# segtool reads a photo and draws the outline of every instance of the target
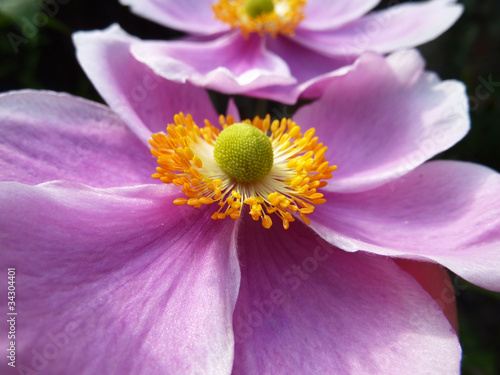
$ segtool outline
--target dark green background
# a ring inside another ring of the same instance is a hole
[[[167,29],[131,14],[128,9],[119,5],[117,0],[65,0],[53,17],[49,17],[47,25],[39,28],[29,35],[23,34],[23,28],[38,10],[39,0],[0,0],[0,91],[25,88],[47,89],[67,92],[98,101],[102,101],[77,64],[71,39],[71,33],[78,30],[102,29],[117,21],[127,31],[142,38],[165,39],[179,37],[181,33]],[[471,108],[472,129],[464,140],[438,157],[478,162],[500,171],[500,0],[464,0],[465,12],[459,21],[444,35],[420,48],[428,62],[427,69],[435,71],[444,79],[459,79],[467,85]],[[460,336],[463,348],[463,375],[500,375],[500,294],[487,292],[455,277],[460,323]],[[20,44],[16,53],[7,36],[10,32],[27,38],[25,43]],[[495,83],[486,87],[484,81]]]

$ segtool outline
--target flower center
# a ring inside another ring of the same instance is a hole
[[[293,36],[297,25],[303,20],[304,16],[303,8],[306,4],[306,0],[220,0],[212,7],[216,17],[223,22],[230,24],[232,28],[240,28],[243,35],[247,38],[250,33],[257,33],[260,35],[269,34],[274,37],[279,34]]]
[[[269,173],[273,165],[273,150],[272,145],[268,137],[261,131],[252,125],[244,123],[238,123],[224,129],[219,135],[215,143],[214,150],[214,158],[219,166],[238,182],[252,182],[260,179]]]
[[[254,18],[262,14],[269,13],[273,12],[274,8],[273,0],[246,0],[244,3],[244,10],[246,14],[250,17]]]
[[[151,139],[152,153],[157,159],[159,166],[152,177],[181,187],[186,197],[174,200],[174,204],[181,205],[186,204],[197,208],[217,202],[219,209],[211,215],[214,220],[227,218],[238,219],[245,205],[249,207],[249,213],[255,221],[261,221],[264,228],[270,228],[273,222],[270,215],[277,215],[282,221],[286,230],[298,215],[305,223],[310,224],[306,215],[312,213],[316,206],[326,202],[323,195],[316,190],[327,185],[326,179],[331,178],[336,166],[330,166],[324,157],[327,148],[314,137],[315,129],[311,128],[302,134],[299,126],[289,119],[276,120],[271,123],[269,115],[262,119],[258,117],[235,124],[232,117],[220,116],[221,131],[206,120],[203,129],[197,126],[190,115],[179,114],[174,117],[175,124],[168,124],[166,134],[162,133],[153,134]]]

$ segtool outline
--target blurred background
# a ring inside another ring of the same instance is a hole
[[[45,3],[41,0],[0,0],[0,92],[22,88],[44,89],[67,92],[96,101],[102,102],[76,61],[71,35],[74,31],[101,29],[117,22],[128,32],[144,39],[166,39],[180,37],[182,33],[162,27],[132,14],[116,0],[57,0],[55,7],[54,0]],[[427,68],[438,73],[444,79],[457,79],[463,81],[467,87],[471,111],[472,129],[463,141],[437,157],[476,162],[500,171],[500,0],[461,0],[465,7],[465,12],[457,23],[441,37],[420,47],[427,61]],[[463,349],[463,375],[500,375],[500,294],[486,291],[474,286],[452,274],[457,297],[460,327],[460,337]],[[382,1],[379,8],[387,7],[388,1]]]

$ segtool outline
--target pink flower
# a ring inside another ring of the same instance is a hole
[[[466,99],[461,83],[439,80],[435,75],[423,72],[423,62],[415,51],[395,53],[386,59],[371,53],[363,55],[352,68],[338,75],[321,99],[298,110],[294,118],[304,136],[311,125],[328,148],[323,157],[340,167],[322,190],[326,203],[316,205],[308,227],[298,216],[286,231],[277,219],[269,230],[253,220],[245,207],[239,219],[211,220],[217,204],[204,204],[199,208],[174,205],[175,200],[184,197],[183,187],[150,178],[158,163],[144,144],[181,110],[201,126],[205,118],[215,125],[219,120],[205,91],[194,86],[160,79],[131,55],[128,38],[105,48],[107,59],[101,60],[99,43],[88,46],[88,70],[92,71],[113,109],[63,94],[28,91],[0,95],[0,213],[1,268],[16,267],[17,350],[16,369],[26,374],[334,374],[459,374],[461,352],[457,336],[443,310],[453,319],[453,290],[439,264],[482,287],[499,291],[499,175],[493,170],[469,163],[449,161],[423,162],[456,143],[469,130]],[[190,143],[171,160],[198,162],[189,154]],[[169,136],[190,130],[180,125],[169,130]],[[2,374],[12,370],[2,361]],[[215,166],[203,160],[207,172]],[[7,337],[1,336],[2,347],[7,347]],[[228,110],[238,120],[234,106]],[[192,142],[204,142],[198,134]]]
[[[338,0],[334,1],[314,0],[198,0],[194,1],[152,0],[122,0],[123,4],[130,5],[133,12],[166,26],[192,34],[195,38],[176,41],[138,41],[132,45],[131,51],[138,60],[148,65],[161,77],[179,82],[190,82],[196,85],[229,94],[239,94],[270,99],[293,105],[299,96],[310,98],[312,93],[306,92],[308,88],[329,79],[334,70],[354,62],[356,58],[366,51],[385,53],[416,46],[434,39],[453,25],[462,12],[462,6],[453,0],[439,0],[405,3],[365,14],[378,5],[379,0]]]

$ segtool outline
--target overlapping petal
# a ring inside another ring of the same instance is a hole
[[[419,283],[429,294],[440,307],[457,333],[459,329],[458,320],[455,289],[456,277],[452,280],[448,271],[443,267],[435,263],[418,261],[401,258],[393,258],[397,265],[416,279]]]
[[[0,140],[0,173],[2,181],[15,181],[32,184],[61,179],[86,183],[96,187],[114,187],[153,183],[151,174],[157,164],[146,148],[119,118],[119,117],[105,106],[68,95],[27,90],[0,95],[0,129],[2,136]]]
[[[208,88],[224,93],[241,94],[260,88],[272,85],[290,85],[296,82],[295,78],[291,76],[287,64],[279,57],[265,48],[265,40],[255,35],[245,39],[240,33],[235,32],[210,41],[188,41],[144,42],[133,45],[131,49],[135,58],[150,67],[159,75],[169,80],[192,83],[197,86]]]
[[[217,123],[217,115],[205,90],[193,86],[189,84],[182,84],[162,79],[149,68],[135,59],[130,52],[130,47],[137,39],[128,35],[118,27],[114,25],[103,31],[79,32],[74,35],[74,41],[77,48],[77,57],[84,70],[96,88],[109,105],[145,144],[152,133],[163,131],[168,123],[172,123],[173,117],[177,112],[191,113],[196,122],[203,123],[204,118]]]
[[[224,23],[216,19],[212,7],[216,0],[190,1],[181,4],[173,1],[147,0],[143,3],[135,0],[121,0],[126,5],[130,5],[133,11],[138,14],[167,26],[182,30],[198,36],[180,41],[144,42],[137,40],[133,48],[134,56],[161,76],[179,82],[185,82],[229,94],[239,94],[278,101],[288,104],[295,104],[298,98],[316,98],[322,95],[322,89],[330,76],[336,70],[350,65],[365,52],[389,53],[401,49],[414,47],[433,39],[451,27],[463,11],[463,7],[454,0],[436,0],[398,5],[364,15],[378,4],[380,0],[360,1],[349,1],[343,0],[332,2],[321,0],[308,1],[305,8],[305,17],[297,27],[293,36],[252,35],[248,38],[243,37],[238,29],[233,31]],[[104,39],[114,40],[113,34],[102,33],[100,44],[106,44]],[[87,72],[90,63],[81,58],[82,63]],[[79,56],[87,55],[84,50]],[[77,42],[77,50],[81,49]]]
[[[467,98],[462,84],[454,81],[440,81],[434,74],[422,72],[423,62],[416,51],[407,51],[394,54],[388,60],[373,54],[365,54],[347,74],[330,77],[330,81],[336,80],[324,88],[325,92],[322,98],[311,104],[300,108],[294,116],[295,122],[305,127],[315,127],[320,140],[327,140],[327,159],[339,167],[326,189],[332,191],[361,191],[391,181],[410,171],[428,159],[447,149],[463,137],[469,129]]]
[[[0,192],[0,238],[2,253],[0,263],[3,269],[16,267],[17,308],[22,319],[17,326],[17,369],[26,373],[61,375],[72,373],[93,375],[102,374],[156,374],[168,372],[179,374],[230,374],[233,361],[232,315],[239,287],[239,269],[233,232],[234,221],[212,222],[209,214],[175,206],[172,202],[179,192],[164,185],[147,185],[122,188],[98,189],[72,182],[55,182],[32,186],[11,182],[2,182]],[[6,373],[6,361],[2,361],[2,373]],[[1,338],[2,346],[6,347],[6,335]]]
[[[473,283],[492,290],[500,291],[500,251],[500,201],[498,193],[500,189],[500,174],[485,167],[468,163],[448,161],[435,161],[426,163],[398,179],[372,190],[351,194],[327,193],[328,203],[317,210],[317,214],[311,217],[312,228],[329,242],[348,251],[364,250],[384,255],[437,262]]]
[[[266,232],[249,222],[240,228],[238,233],[242,272],[241,287],[234,316],[234,324],[236,344],[234,374],[385,374],[459,374],[460,348],[456,335],[438,306],[413,278],[404,272],[389,259],[362,253],[350,254],[335,248],[319,239],[300,223],[286,231],[277,226]]]

